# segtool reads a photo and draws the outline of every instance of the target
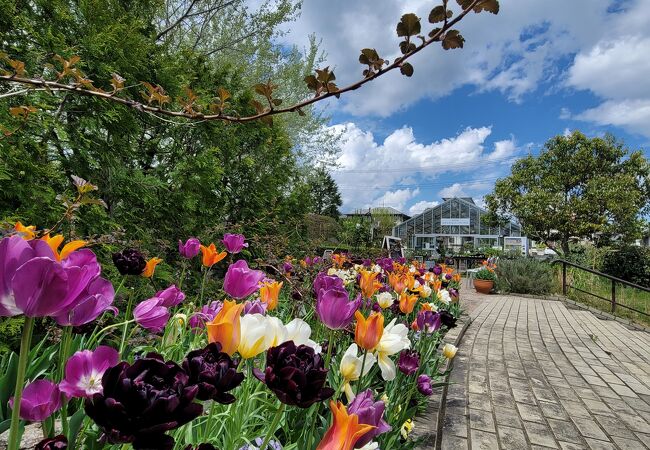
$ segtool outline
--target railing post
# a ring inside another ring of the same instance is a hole
[[[567,288],[566,277],[567,273],[566,264],[563,260],[562,265],[562,285],[563,295],[566,296],[567,294]]]
[[[615,280],[611,280],[611,309],[612,313],[614,313],[616,308],[616,284]]]

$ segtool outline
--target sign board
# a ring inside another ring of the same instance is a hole
[[[470,218],[442,218],[441,221],[441,225],[445,226],[469,226],[470,224]]]
[[[404,257],[404,253],[400,238],[395,237],[391,236],[384,236],[384,239],[382,247],[389,251],[389,257],[396,259],[402,257]]]

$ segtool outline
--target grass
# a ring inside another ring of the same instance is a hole
[[[567,297],[573,300],[606,312],[611,313],[611,292],[612,288],[611,281],[602,277],[571,267],[567,267]],[[650,326],[650,316],[638,313],[622,306],[626,306],[650,314],[650,293],[616,283],[616,299],[617,305],[614,315],[624,318],[645,326]],[[561,267],[558,266],[557,274],[558,286],[558,291],[561,292]],[[595,294],[609,300],[603,300],[594,296],[578,291],[577,289]]]

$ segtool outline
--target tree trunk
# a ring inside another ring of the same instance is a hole
[[[563,237],[561,244],[561,246],[563,254],[562,256],[565,258],[567,258],[570,252],[569,246],[569,242],[568,237]]]

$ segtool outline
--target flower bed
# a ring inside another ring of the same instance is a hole
[[[0,240],[0,315],[25,317],[21,353],[2,360],[0,400],[10,398],[9,405],[0,405],[0,426],[10,430],[9,450],[18,449],[21,421],[42,422],[46,438],[37,449],[90,448],[121,448],[126,443],[136,449],[341,449],[409,449],[416,444],[409,436],[414,416],[439,385],[441,362],[454,357],[456,349],[450,345],[437,349],[446,330],[454,326],[460,312],[457,300],[460,277],[449,268],[439,265],[427,271],[420,264],[390,259],[354,260],[335,254],[331,261],[307,257],[300,261],[289,258],[275,265],[247,262],[240,254],[247,245],[242,235],[226,235],[219,244],[203,245],[194,237],[178,244],[183,263],[174,270],[177,282],[164,289],[154,287],[159,257],[146,260],[137,250],[127,249],[113,255],[113,262],[123,277],[117,288],[101,275],[101,265],[83,240],[63,244],[63,236],[39,235],[35,228],[17,225],[15,234]],[[62,338],[48,346],[44,340],[31,348],[31,334],[44,317],[55,322]],[[117,298],[124,298],[124,308],[116,309]],[[135,282],[145,277],[151,285]]]

